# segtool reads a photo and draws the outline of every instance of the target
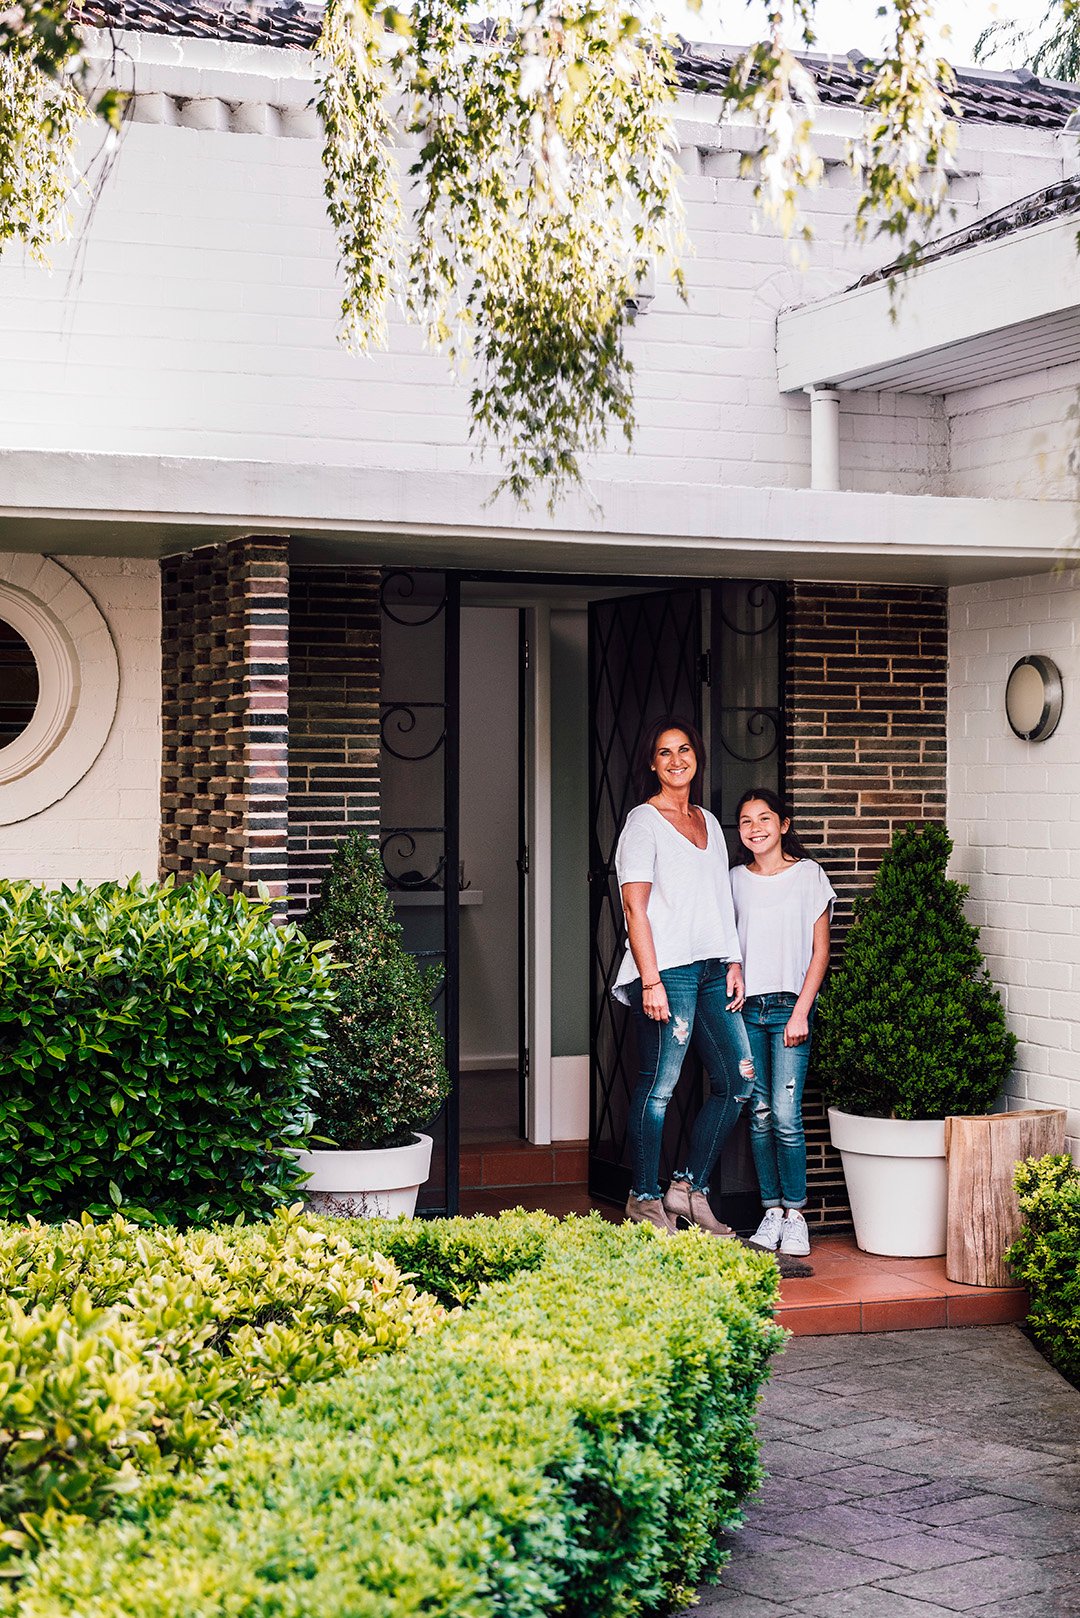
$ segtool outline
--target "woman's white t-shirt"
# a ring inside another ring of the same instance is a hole
[[[646,908],[660,971],[710,958],[736,962],[741,958],[728,875],[728,854],[721,827],[710,811],[702,810],[708,834],[706,848],[699,849],[650,804],[642,804],[630,811],[619,840],[615,860],[618,883],[647,882],[652,885]],[[627,986],[641,976],[628,946],[611,993],[628,1005]]]
[[[836,895],[822,867],[811,859],[802,859],[772,875],[753,874],[746,865],[733,866],[730,876],[747,996],[787,992],[799,995],[812,957],[814,926],[821,915],[833,905]]]

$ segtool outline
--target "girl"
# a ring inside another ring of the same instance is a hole
[[[637,785],[641,802],[629,813],[616,850],[616,865],[628,935],[628,947],[613,989],[614,996],[632,1007],[637,1026],[640,1075],[629,1104],[628,1131],[633,1179],[626,1216],[671,1234],[679,1216],[718,1237],[735,1234],[715,1218],[708,1201],[710,1171],[749,1091],[753,1075],[748,1035],[738,1011],[743,993],[739,946],[727,872],[727,855],[721,827],[699,801],[705,754],[697,728],[682,719],[662,718],[647,728],[639,751]],[[709,1073],[710,1090],[694,1124],[686,1161],[662,1198],[658,1175],[665,1114],[691,1040]]]
[[[783,800],[767,788],[744,792],[735,812],[740,846],[730,875],[745,978],[743,1017],[754,1059],[755,1077],[750,1118],[752,1150],[765,1213],[750,1245],[795,1256],[808,1256],[811,1245],[802,1209],[806,1202],[806,1153],[802,1114],[802,1097],[809,1060],[814,1004],[828,965],[831,907],[836,895],[822,867],[809,857],[794,830]]]

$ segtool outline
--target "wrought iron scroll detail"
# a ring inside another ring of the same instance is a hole
[[[392,756],[404,762],[419,762],[431,758],[443,746],[445,739],[445,704],[433,702],[397,702],[382,705],[380,719],[380,737],[382,745]],[[429,710],[442,716],[443,722],[433,743],[421,751],[409,751],[393,744],[389,734],[392,728],[398,739],[414,734],[418,725],[418,715],[421,710]]]
[[[771,607],[771,615],[761,622],[753,622],[745,626],[732,621],[722,603],[720,607],[720,616],[725,627],[738,635],[752,637],[767,633],[777,624],[781,614],[783,602],[783,585],[770,581],[756,581],[747,588],[744,599],[747,606],[753,614],[766,608],[767,604]]]
[[[741,731],[750,738],[764,737],[764,746],[750,751],[742,751],[721,731],[720,741],[725,754],[743,763],[758,763],[770,758],[777,750],[780,744],[782,732],[781,716],[775,708],[735,708],[722,710],[724,716],[746,714],[746,718]]]
[[[380,586],[380,606],[383,613],[393,621],[405,627],[419,627],[433,622],[443,612],[446,605],[445,589],[439,600],[425,613],[418,616],[401,616],[393,610],[391,603],[400,607],[409,603],[416,594],[416,579],[414,574],[406,570],[398,569],[384,573]]]

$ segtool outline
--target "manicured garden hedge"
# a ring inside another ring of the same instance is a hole
[[[356,1251],[380,1247],[417,1282],[470,1305],[410,1340],[402,1352],[370,1360],[318,1384],[287,1389],[249,1409],[234,1440],[193,1471],[143,1488],[108,1521],[56,1529],[29,1574],[0,1597],[0,1611],[30,1618],[93,1614],[98,1618],[204,1618],[225,1613],[251,1618],[420,1618],[549,1618],[608,1618],[666,1611],[716,1562],[715,1533],[737,1520],[740,1502],[759,1478],[753,1419],[757,1392],[782,1335],[772,1322],[777,1272],[771,1259],[692,1233],[662,1241],[649,1230],[520,1214],[492,1221],[336,1226],[303,1219],[292,1228],[315,1242],[332,1232]],[[93,1297],[118,1296],[124,1266],[80,1264]],[[25,1296],[55,1297],[46,1263],[23,1263]],[[234,1233],[241,1255],[252,1234]]]
[[[1030,1294],[1029,1324],[1037,1340],[1055,1365],[1080,1387],[1080,1172],[1068,1155],[1050,1155],[1017,1165],[1015,1181],[1026,1225],[1007,1256],[1015,1277],[1028,1286]]]

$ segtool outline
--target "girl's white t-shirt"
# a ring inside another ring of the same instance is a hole
[[[615,858],[618,883],[645,882],[652,884],[646,908],[660,971],[706,959],[741,960],[728,874],[728,853],[720,825],[709,811],[703,810],[708,836],[706,847],[700,850],[674,827],[653,805],[641,804],[630,811],[620,837]],[[641,977],[628,946],[611,993],[628,1005],[627,986]]]
[[[813,860],[803,859],[772,875],[753,874],[746,865],[737,865],[729,872],[744,970],[746,996],[787,992],[799,995],[812,957],[814,926],[821,915],[833,905],[836,895],[823,868]]]

